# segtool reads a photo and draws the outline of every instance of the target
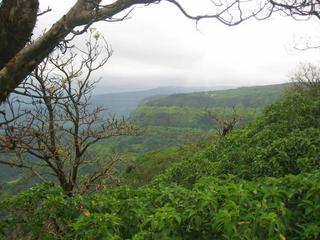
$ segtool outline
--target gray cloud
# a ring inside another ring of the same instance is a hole
[[[147,88],[171,85],[207,86],[222,85],[255,85],[284,82],[288,79],[288,75],[299,62],[312,61],[318,61],[319,57],[314,51],[298,52],[292,51],[292,46],[297,39],[305,41],[305,36],[309,35],[320,41],[313,33],[318,31],[319,23],[313,20],[305,22],[297,22],[291,19],[278,16],[266,21],[258,22],[253,20],[232,28],[223,25],[213,20],[201,22],[198,26],[200,30],[197,30],[194,22],[187,19],[173,6],[166,3],[162,3],[136,9],[131,15],[131,19],[123,22],[115,23],[99,23],[94,25],[106,38],[114,50],[114,54],[107,65],[95,76],[103,76],[100,86],[108,88],[122,89]],[[73,1],[57,0],[53,2],[48,0],[41,0],[41,6],[45,7],[48,2],[54,11],[43,18],[38,22],[38,31],[44,27],[48,27],[60,16],[66,11]],[[185,2],[194,11],[199,10],[199,5],[206,1]],[[79,43],[84,40],[82,35],[75,40]]]

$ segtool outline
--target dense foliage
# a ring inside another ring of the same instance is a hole
[[[243,128],[235,130],[225,137],[209,139],[205,145],[188,150],[171,148],[145,155],[139,161],[148,163],[145,170],[151,169],[152,164],[156,168],[156,161],[148,159],[153,157],[165,163],[163,169],[169,166],[169,170],[150,181],[149,172],[138,169],[145,178],[140,176],[140,187],[132,186],[117,187],[104,192],[66,198],[59,188],[41,185],[30,189],[13,198],[0,202],[1,213],[0,230],[3,239],[171,239],[281,239],[320,239],[320,161],[319,157],[320,147],[320,104],[319,95],[297,92],[288,95],[281,101],[268,106],[261,116]],[[164,160],[166,154],[172,163],[176,158],[179,163],[171,165]]]
[[[319,239],[320,209],[319,205],[320,195],[320,173],[313,174],[290,175],[279,178],[262,178],[256,181],[245,181],[232,176],[202,178],[190,189],[173,184],[156,184],[138,189],[122,187],[103,193],[81,197],[65,198],[59,189],[48,188],[44,186],[31,189],[15,198],[1,203],[1,207],[12,210],[1,223],[3,239],[31,239],[159,239],[287,239]]]

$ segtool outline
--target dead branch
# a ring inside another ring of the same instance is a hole
[[[239,114],[237,112],[234,106],[233,107],[233,111],[231,115],[227,115],[224,111],[222,114],[218,114],[210,110],[207,111],[207,113],[215,122],[217,126],[215,128],[218,134],[222,137],[223,137],[230,133],[238,122],[239,122],[241,118]]]

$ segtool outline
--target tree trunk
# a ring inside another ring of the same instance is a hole
[[[73,195],[74,184],[69,183],[65,183],[62,187],[63,189],[64,195],[70,197],[74,196]]]
[[[29,43],[36,21],[39,4],[38,0],[3,0],[0,7],[0,69],[1,69],[25,46],[28,41]]]

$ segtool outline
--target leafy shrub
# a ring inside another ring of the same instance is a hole
[[[68,198],[64,200],[60,199],[61,192],[48,189],[44,191],[41,187],[21,194],[17,197],[6,202],[7,209],[21,209],[20,213],[13,211],[10,217],[2,218],[1,225],[2,234],[14,232],[16,238],[25,239],[29,237],[37,239],[180,239],[300,239],[318,239],[320,235],[319,227],[320,223],[320,172],[315,172],[311,174],[290,175],[278,178],[263,178],[253,181],[242,180],[232,175],[226,175],[222,177],[207,177],[201,179],[190,189],[172,184],[165,184],[147,186],[137,189],[122,187],[99,194]],[[53,220],[65,225],[65,229],[58,226],[60,231],[55,230],[50,224]],[[38,196],[38,204],[25,205],[30,204],[30,199]],[[54,199],[59,199],[59,204],[55,204]],[[18,221],[18,216],[23,216],[23,220]]]

